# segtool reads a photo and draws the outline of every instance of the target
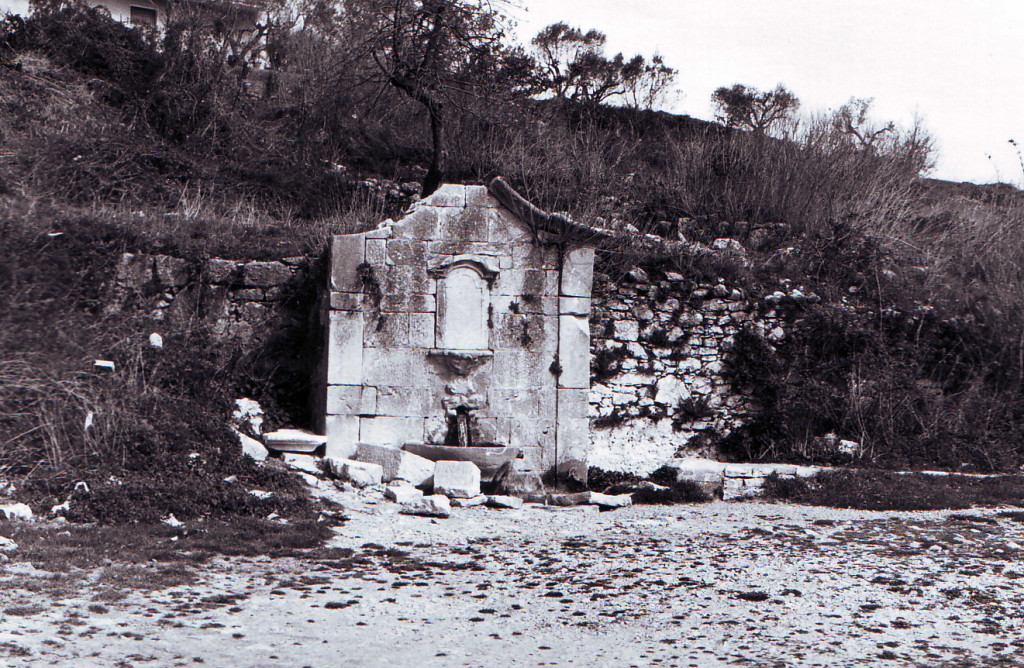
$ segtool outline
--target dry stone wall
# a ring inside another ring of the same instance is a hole
[[[285,297],[289,285],[311,261],[304,257],[292,257],[269,261],[239,261],[217,258],[190,260],[163,254],[123,253],[119,261],[106,308],[108,312],[132,310],[148,313],[154,320],[172,323],[182,323],[199,317],[211,324],[213,333],[218,337],[248,340],[273,317],[275,304]]]
[[[648,474],[675,457],[686,455],[715,456],[710,444],[747,420],[757,408],[746,396],[733,392],[724,374],[731,345],[740,329],[748,326],[771,341],[785,337],[784,320],[771,301],[751,300],[743,291],[723,283],[697,284],[678,273],[666,272],[650,273],[637,267],[614,280],[604,273],[595,273],[591,327],[592,384],[589,398],[593,440],[588,464],[609,470]]]

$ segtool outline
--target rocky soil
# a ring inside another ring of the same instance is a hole
[[[109,570],[127,567],[113,563],[80,575],[75,587],[58,586],[74,574],[47,572],[14,558],[0,567],[0,661],[8,665],[141,666],[533,666],[537,665],[632,666],[845,666],[849,665],[1024,666],[1024,514],[1002,511],[883,513],[752,503],[714,503],[696,506],[634,507],[601,513],[596,506],[554,509],[529,504],[521,510],[458,508],[448,520],[398,515],[394,504],[353,498],[349,517],[328,547],[297,557],[222,558],[193,566],[195,581],[185,578],[161,588],[111,591]],[[166,567],[156,562],[131,566],[136,571]]]

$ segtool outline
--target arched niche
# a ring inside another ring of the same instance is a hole
[[[490,309],[490,286],[498,271],[475,259],[457,259],[452,262],[437,268],[431,272],[437,279],[437,347],[444,350],[471,351],[484,351],[489,349],[490,341],[489,313]]]

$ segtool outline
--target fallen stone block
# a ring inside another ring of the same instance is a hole
[[[446,518],[450,516],[451,512],[451,504],[448,498],[443,495],[435,494],[437,495],[426,496],[418,503],[403,506],[399,512],[403,514]]]
[[[512,462],[508,462],[500,468],[494,477],[494,491],[496,495],[523,497],[543,492],[544,486],[540,475],[536,473],[526,473],[514,471]]]
[[[489,507],[505,509],[519,509],[523,507],[524,503],[523,499],[515,496],[497,495],[492,495],[487,497],[486,498],[486,502]]]
[[[552,505],[559,506],[575,506],[588,504],[590,500],[590,492],[579,492],[581,493],[561,494],[552,494],[546,498]]]
[[[383,480],[387,482],[397,479],[405,480],[417,487],[429,487],[433,482],[435,463],[427,459],[394,447],[370,444],[358,443],[354,460],[378,464],[383,468]]]
[[[1,536],[0,537],[0,552],[9,552],[18,549],[17,543],[11,539]]]
[[[251,437],[237,430],[233,430],[241,446],[243,454],[257,461],[264,461],[270,453],[262,443]]]
[[[554,505],[563,506],[586,505],[595,505],[612,508],[617,507],[623,507],[632,505],[632,496],[627,494],[617,495],[602,494],[595,492],[584,492],[569,494],[557,494],[549,496],[549,501]]]
[[[590,496],[589,503],[596,505],[612,508],[624,507],[632,505],[632,496],[628,494],[616,495],[603,494],[595,492],[589,492]]]
[[[249,494],[257,498],[257,499],[264,500],[272,498],[274,496],[273,492],[255,489],[249,490]]]
[[[305,472],[314,475],[320,475],[322,471],[320,464],[320,459],[307,454],[284,453],[281,459],[285,465],[292,469]]]
[[[0,505],[0,519],[5,520],[31,520],[33,517],[33,513],[30,507],[23,503],[14,503],[10,504]]]
[[[384,474],[384,469],[379,464],[345,459],[328,458],[323,459],[328,472],[333,476],[341,480],[347,481],[359,487],[366,487],[381,484]]]
[[[392,485],[386,487],[384,491],[384,497],[391,501],[404,505],[419,503],[424,499],[424,495],[422,491],[409,485]]]
[[[450,499],[451,505],[454,507],[469,507],[482,505],[487,502],[488,497],[484,495],[480,495],[469,498],[456,498]]]
[[[307,430],[289,428],[267,433],[263,435],[264,444],[268,449],[280,452],[309,453],[326,444],[326,436],[315,434]]]
[[[469,498],[480,495],[480,471],[474,463],[466,461],[440,461],[435,464],[434,475],[434,494],[443,494],[452,498]]]

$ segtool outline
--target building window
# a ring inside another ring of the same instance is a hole
[[[136,6],[130,6],[130,23],[134,25],[139,25],[156,27],[157,23],[157,10],[153,8],[149,8]]]

